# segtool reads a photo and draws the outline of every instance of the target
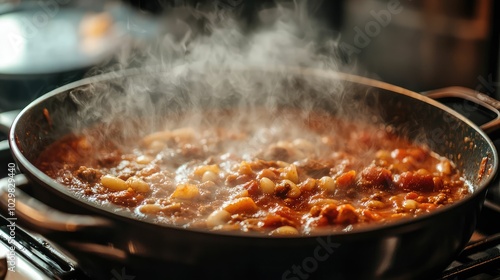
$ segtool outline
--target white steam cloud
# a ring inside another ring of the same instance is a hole
[[[78,121],[67,119],[73,129],[79,131],[90,123],[113,124],[119,121],[125,122],[130,129],[120,129],[118,136],[113,129],[102,129],[118,139],[135,135],[142,135],[164,128],[165,121],[169,114],[188,111],[193,112],[213,107],[222,108],[237,108],[242,111],[241,116],[247,118],[256,107],[264,107],[270,111],[285,105],[302,109],[305,117],[312,110],[324,109],[333,111],[342,110],[340,105],[347,98],[345,84],[337,80],[311,75],[305,76],[298,73],[297,69],[311,68],[323,71],[338,71],[340,67],[335,38],[325,37],[322,26],[309,18],[303,1],[298,1],[290,7],[279,5],[272,9],[264,10],[259,13],[262,24],[250,30],[242,28],[236,19],[228,16],[221,17],[194,9],[180,8],[179,18],[168,18],[167,34],[154,42],[125,45],[110,62],[92,70],[91,74],[106,72],[114,78],[75,90],[70,94],[78,109]],[[190,124],[195,126],[204,121],[203,116],[190,113]],[[134,74],[124,76],[122,70],[133,68]],[[355,113],[360,111],[350,106]],[[107,140],[111,135],[104,133]],[[236,127],[240,120],[235,120]]]

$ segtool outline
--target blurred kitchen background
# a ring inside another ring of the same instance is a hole
[[[170,21],[183,5],[215,13],[236,15],[249,30],[261,22],[263,9],[271,9],[278,5],[299,5],[307,15],[323,23],[325,36],[329,36],[337,42],[342,63],[348,70],[417,91],[421,91],[456,85],[476,89],[499,99],[500,2],[492,0],[444,0],[440,1],[424,0],[322,0],[299,1],[231,0],[155,0],[151,1],[139,0],[109,1],[49,0],[25,1],[0,0],[0,112],[22,108],[38,96],[62,85],[81,78],[94,66],[109,61],[121,46],[131,41],[153,40],[178,22]]]

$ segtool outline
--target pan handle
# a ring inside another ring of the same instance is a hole
[[[24,192],[21,187],[28,185],[28,180],[22,173],[17,175],[9,176],[0,180],[0,207],[6,216],[11,219],[18,218],[29,227],[46,232],[59,233],[76,232],[105,231],[110,230],[114,227],[112,222],[104,218],[87,215],[71,214],[61,212],[48,206]]]
[[[433,99],[450,98],[458,98],[467,100],[477,104],[493,112],[496,116],[494,119],[480,126],[483,131],[487,133],[491,133],[496,130],[500,129],[500,101],[497,100],[487,95],[471,89],[463,87],[448,87],[440,89],[422,92],[422,94]]]

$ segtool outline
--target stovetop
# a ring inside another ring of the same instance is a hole
[[[462,279],[479,280],[500,279],[500,224],[497,222],[500,221],[500,207],[489,200],[487,200],[484,207],[478,222],[477,228],[467,246],[442,274],[440,279]]]

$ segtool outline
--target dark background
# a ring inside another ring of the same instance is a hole
[[[420,1],[400,0],[345,0],[327,1],[318,0],[305,2],[304,6],[309,16],[321,22],[327,31],[324,36],[333,36],[343,47],[342,62],[349,71],[391,83],[417,91],[422,91],[457,85],[476,89],[494,97],[500,98],[498,87],[499,83],[500,2],[492,0],[450,0],[438,1],[426,0]],[[122,5],[126,13],[133,13],[140,18],[163,20],[173,16],[182,5],[217,13],[227,13],[235,16],[249,29],[259,24],[259,10],[273,8],[278,4],[289,5],[294,1],[236,0],[166,0],[148,1],[140,0],[106,1],[47,0],[43,1],[7,1],[0,4],[0,33],[10,32],[1,23],[2,17],[14,14],[21,9],[32,11],[33,15],[48,13],[52,21],[64,16],[64,10],[71,9],[99,12],[111,4]],[[68,61],[61,58],[66,55],[74,58],[82,55],[69,47],[50,54],[40,53],[39,57],[46,57],[48,69],[39,68],[35,74],[29,60],[15,71],[5,67],[0,67],[0,112],[23,107],[38,96],[59,86],[83,77],[92,66],[112,55],[114,50],[110,47],[101,53]],[[37,55],[41,46],[64,43],[64,33],[56,40],[50,33],[46,36],[40,35],[37,42],[30,44],[36,46],[25,50]],[[374,15],[386,15],[390,4],[397,5],[401,11],[382,24]],[[78,20],[71,21],[69,16],[61,25],[78,25]],[[50,14],[50,9],[55,2],[58,6],[57,13]],[[358,44],[361,36],[366,36],[363,45]],[[138,27],[135,34],[146,34]],[[9,50],[0,49],[4,53]]]

